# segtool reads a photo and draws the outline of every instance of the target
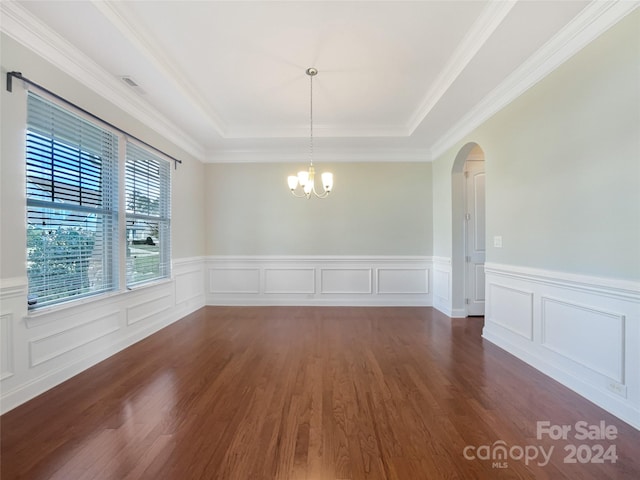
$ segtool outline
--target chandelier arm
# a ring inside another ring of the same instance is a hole
[[[300,198],[305,198],[303,197],[309,198],[309,196],[303,192],[302,194],[297,194],[295,190],[290,190],[291,194],[295,197]]]
[[[318,198],[324,198],[328,196],[330,192],[331,191],[328,191],[324,190],[322,194],[318,194],[315,188],[315,184],[314,187],[312,189],[313,194]]]

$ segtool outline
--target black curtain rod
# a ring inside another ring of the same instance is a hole
[[[71,106],[98,121],[123,134],[137,141],[153,150],[174,161],[174,168],[177,168],[178,163],[182,164],[181,160],[177,159],[170,155],[118,127],[62,97],[55,93],[23,76],[21,72],[13,71],[7,72],[6,79],[6,88],[8,92],[12,92],[12,82],[14,77],[27,83],[43,91],[57,99]]]

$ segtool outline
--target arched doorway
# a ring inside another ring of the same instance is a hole
[[[452,315],[456,317],[465,317],[469,315],[484,315],[484,272],[485,250],[485,167],[485,159],[483,150],[477,143],[471,142],[462,147],[455,159],[452,170],[452,257],[451,261],[452,275]]]

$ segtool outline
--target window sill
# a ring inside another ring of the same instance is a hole
[[[169,283],[173,282],[173,277],[167,277],[169,278],[164,278],[157,280],[150,280],[150,281],[137,284],[129,286],[126,286],[126,290],[124,290],[124,293],[133,292]]]
[[[68,312],[68,311],[76,308],[80,308],[88,304],[104,301],[124,293],[120,291],[110,291],[101,294],[93,295],[79,299],[71,300],[57,304],[46,306],[40,308],[29,310],[26,317],[27,321],[32,320],[36,320],[46,316],[63,312]]]
[[[139,284],[115,291],[111,291],[61,303],[32,310],[28,310],[25,320],[28,327],[38,325],[47,320],[56,320],[80,313],[88,307],[101,306],[106,303],[116,301],[120,298],[124,298],[128,295],[172,283],[174,278],[170,277]]]

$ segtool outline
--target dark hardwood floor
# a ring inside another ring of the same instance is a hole
[[[241,307],[207,307],[125,350],[1,417],[1,480],[18,479],[252,479],[327,480],[342,479],[497,479],[504,478],[579,479],[640,479],[640,432],[481,338],[482,318],[451,319],[430,308]],[[577,421],[592,427],[601,423],[617,430],[616,439],[574,440]],[[537,439],[537,421],[548,421],[550,427],[568,425],[573,428],[567,440]],[[506,446],[506,457],[484,459],[502,451],[499,446]],[[576,446],[576,455],[571,458],[571,444]]]

